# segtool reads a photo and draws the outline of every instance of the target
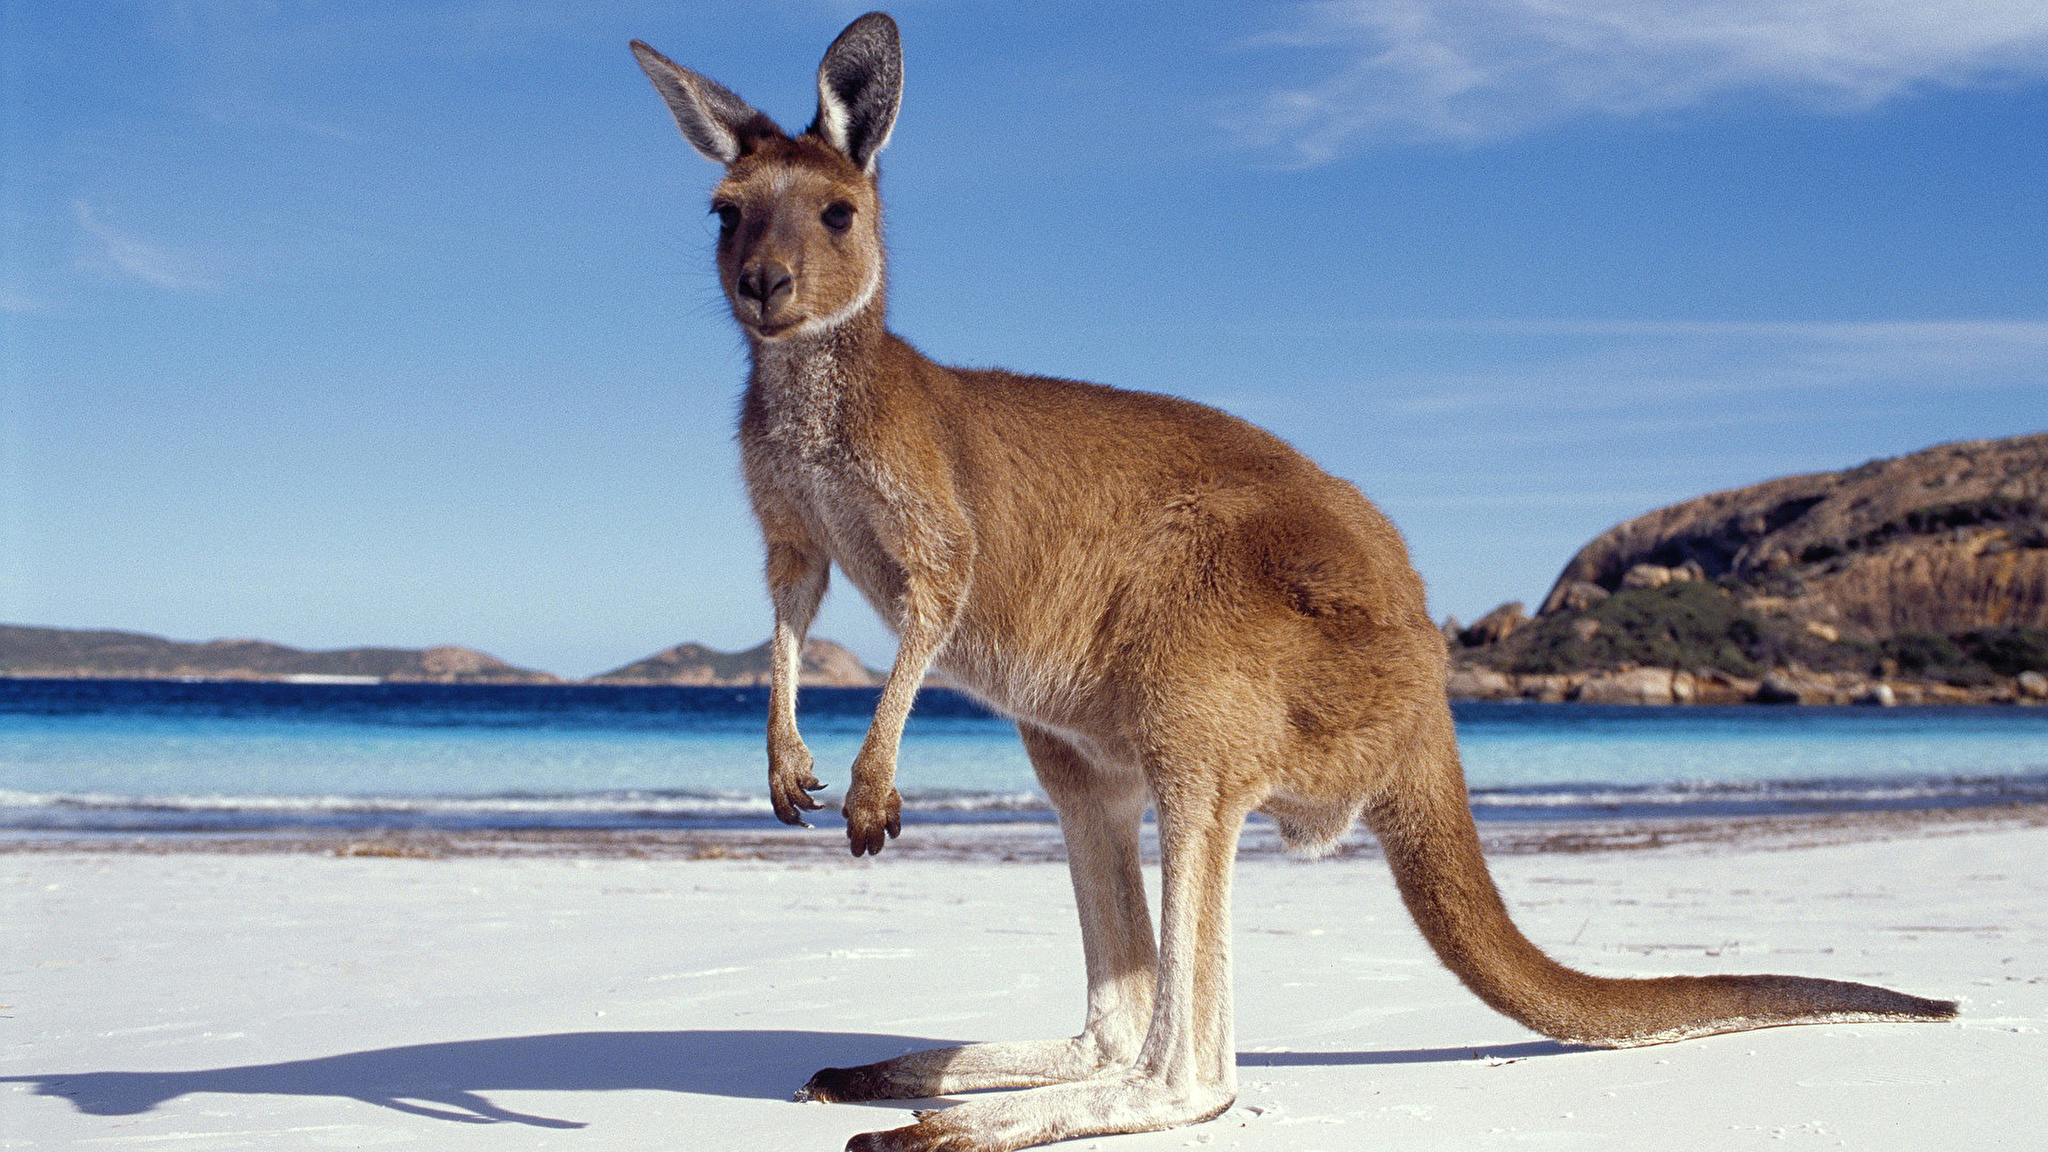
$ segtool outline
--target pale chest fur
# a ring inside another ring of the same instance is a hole
[[[851,453],[846,418],[850,394],[859,384],[835,359],[817,356],[761,355],[750,382],[749,417],[741,429],[749,448],[765,454],[781,477],[829,479],[842,470]]]
[[[756,367],[741,435],[748,480],[758,502],[786,509],[798,518],[804,530],[892,627],[896,624],[895,598],[901,591],[901,569],[885,548],[878,527],[887,493],[898,486],[882,459],[860,441],[850,416],[859,382],[828,357],[764,357]]]

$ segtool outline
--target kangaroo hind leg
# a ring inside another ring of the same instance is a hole
[[[1057,736],[1025,724],[1019,727],[1032,763],[1059,816],[1080,918],[1088,985],[1086,1020],[1080,1035],[1060,1039],[976,1044],[924,1050],[863,1067],[821,1069],[797,1095],[798,1100],[839,1101],[922,1098],[957,1092],[1055,1084],[1120,1073],[1136,1059],[1150,1021],[1157,957],[1140,867],[1139,830],[1149,793],[1137,772],[1121,774],[1101,768]]]
[[[855,1136],[847,1152],[1001,1152],[1085,1136],[1162,1130],[1211,1118],[1230,1106],[1236,1094],[1235,1054],[1230,1016],[1229,909],[1230,872],[1245,810],[1196,771],[1173,779],[1158,775],[1163,907],[1152,1017],[1135,1062],[1119,1073],[968,1101],[940,1111],[921,1112],[913,1125]]]

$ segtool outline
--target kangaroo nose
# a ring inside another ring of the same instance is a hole
[[[764,318],[788,298],[794,289],[792,273],[780,262],[764,261],[743,268],[737,280],[736,290],[740,297],[756,302]]]

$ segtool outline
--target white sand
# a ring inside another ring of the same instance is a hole
[[[796,1105],[786,1099],[816,1066],[866,1061],[932,1042],[1061,1034],[1078,1026],[1082,984],[1071,898],[1061,865],[837,856],[821,832],[815,863],[599,859],[347,859],[306,855],[35,853],[0,857],[0,1148],[837,1149],[854,1132],[908,1122],[904,1105]],[[1189,1129],[1068,1144],[1117,1152],[1189,1147],[1289,1150],[1377,1148],[2041,1148],[2048,1107],[2048,828],[2025,828],[1798,849],[1700,848],[1499,858],[1495,869],[1525,929],[1568,962],[1602,973],[1783,971],[1873,981],[1965,1002],[1959,1024],[1784,1028],[1621,1052],[1562,1050],[1483,1008],[1427,956],[1377,861],[1248,860],[1240,869],[1237,923],[1241,1100],[1222,1119]]]

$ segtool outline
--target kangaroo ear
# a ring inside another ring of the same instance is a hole
[[[902,88],[903,66],[897,25],[886,13],[870,12],[851,23],[828,48],[818,73],[819,109],[811,130],[843,153],[868,175],[875,171],[877,156],[889,139],[898,110]]]
[[[630,45],[639,63],[669,107],[684,136],[704,157],[729,166],[752,149],[761,138],[782,136],[782,130],[767,116],[757,111],[720,84],[678,66],[646,44],[635,39]]]

